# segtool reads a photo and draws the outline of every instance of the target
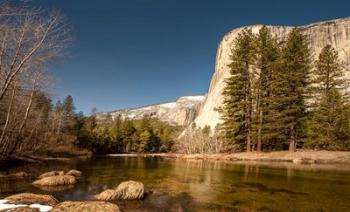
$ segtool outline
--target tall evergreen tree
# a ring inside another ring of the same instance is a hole
[[[224,89],[223,94],[225,98],[223,103],[223,107],[219,108],[223,120],[222,129],[225,138],[241,149],[244,149],[244,143],[247,152],[251,152],[252,122],[252,77],[251,70],[255,60],[255,37],[250,29],[244,29],[238,35],[234,43],[234,47],[232,51],[231,60],[232,61],[229,65],[230,71],[230,77],[226,81],[226,86]]]
[[[322,50],[316,63],[316,66],[314,70],[314,77],[315,75],[314,84],[315,84],[314,95],[315,102],[313,111],[310,122],[310,136],[308,145],[314,148],[319,148],[332,150],[344,148],[350,137],[350,118],[346,106],[347,108],[346,102],[348,101],[345,95],[345,88],[347,87],[347,83],[344,77],[344,71],[340,65],[337,52],[329,45],[326,45]]]
[[[262,151],[262,140],[269,140],[271,136],[270,126],[274,123],[274,119],[269,119],[269,107],[271,99],[271,83],[276,62],[278,58],[278,46],[276,38],[273,37],[269,29],[264,25],[259,31],[257,38],[257,58],[256,85],[254,90],[255,100],[255,106],[256,104],[254,119],[254,128],[256,132],[256,140],[257,145],[256,147],[257,151]]]
[[[309,50],[307,41],[304,35],[302,35],[299,29],[293,29],[290,33],[286,42],[282,49],[280,59],[274,82],[274,96],[275,94],[274,102],[276,114],[276,131],[282,139],[279,141],[284,141],[288,140],[289,151],[296,151],[297,143],[303,138],[305,133],[303,129],[305,122],[307,107],[307,101],[309,90],[309,86],[310,82],[309,78],[311,67],[310,50]]]

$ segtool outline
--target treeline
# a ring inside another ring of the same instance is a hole
[[[298,29],[293,29],[286,40],[278,40],[273,36],[268,28],[264,26],[260,30],[258,34],[254,34],[250,29],[244,29],[235,39],[229,66],[230,70],[230,77],[226,79],[226,84],[223,94],[225,98],[222,107],[218,109],[224,122],[219,126],[221,135],[232,150],[241,151],[283,150],[288,149],[293,152],[298,148],[305,148],[335,150],[350,150],[350,104],[346,91],[349,82],[344,77],[345,70],[338,58],[337,52],[330,46],[325,46],[316,61],[312,61],[307,39]]]
[[[174,139],[180,131],[180,128],[175,126],[170,125],[157,119],[146,116],[139,120],[133,120],[125,119],[120,116],[114,118],[108,117],[102,121],[97,121],[96,114],[85,118],[82,126],[79,132],[78,141],[79,139],[79,147],[88,149],[97,154],[112,153],[144,153],[163,152],[167,152],[171,150],[174,143]]]
[[[34,151],[40,149],[57,136],[61,135],[65,127],[64,119],[61,113],[51,106],[51,103],[46,92],[52,81],[49,73],[47,69],[49,63],[61,56],[70,39],[70,30],[64,17],[59,13],[55,11],[50,11],[18,5],[14,6],[10,4],[10,1],[6,1],[0,5],[0,155],[0,159],[7,158],[16,154],[21,154],[28,151]]]

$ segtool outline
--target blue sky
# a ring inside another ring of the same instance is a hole
[[[222,0],[86,0],[32,0],[29,4],[46,8],[53,8],[61,10],[68,18],[73,28],[73,35],[74,41],[68,49],[65,57],[52,65],[51,69],[56,79],[55,85],[52,89],[54,99],[63,98],[67,95],[72,95],[78,111],[82,111],[88,115],[94,106],[100,111],[109,111],[121,108],[135,107],[158,102],[172,101],[183,95],[196,95],[206,93],[214,70],[216,50],[219,42],[225,33],[239,26],[255,24],[286,25],[296,26],[324,20],[350,16],[350,1],[344,0],[321,1],[311,0],[298,1],[248,0],[244,1]]]

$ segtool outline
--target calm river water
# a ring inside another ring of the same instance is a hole
[[[158,158],[128,157],[98,157],[89,159],[77,160],[70,163],[54,163],[47,165],[20,166],[15,168],[0,167],[0,173],[7,172],[25,171],[35,176],[47,171],[77,169],[82,171],[83,175],[80,180],[75,186],[58,188],[54,191],[50,189],[42,190],[30,185],[34,178],[24,180],[0,181],[0,198],[16,193],[25,192],[43,193],[52,194],[61,201],[66,200],[82,200],[91,199],[93,195],[106,189],[111,188],[123,181],[132,179],[142,181],[150,193],[144,200],[136,201],[122,201],[116,203],[125,211],[350,211],[350,169],[341,167],[335,168],[327,166],[280,164],[266,164],[246,162],[242,163],[230,163],[214,161],[187,161]]]

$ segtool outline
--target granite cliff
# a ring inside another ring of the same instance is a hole
[[[204,101],[199,110],[198,115],[195,119],[196,126],[201,127],[208,125],[213,128],[220,122],[220,114],[214,109],[221,106],[223,99],[222,92],[225,85],[224,81],[229,75],[228,65],[230,62],[230,52],[233,46],[234,41],[239,32],[245,28],[244,26],[233,30],[226,34],[220,43],[217,51],[215,69],[210,85],[208,93]],[[350,69],[350,17],[346,18],[320,22],[299,27],[304,35],[308,38],[312,53],[313,59],[317,58],[322,48],[329,44],[339,53],[339,57],[342,62],[344,67],[348,70]],[[268,26],[273,34],[279,39],[282,40],[287,38],[288,34],[294,27],[282,26]],[[264,25],[255,25],[246,27],[251,29],[254,33],[258,33],[259,29]],[[347,70],[346,77],[350,77],[350,71]]]

